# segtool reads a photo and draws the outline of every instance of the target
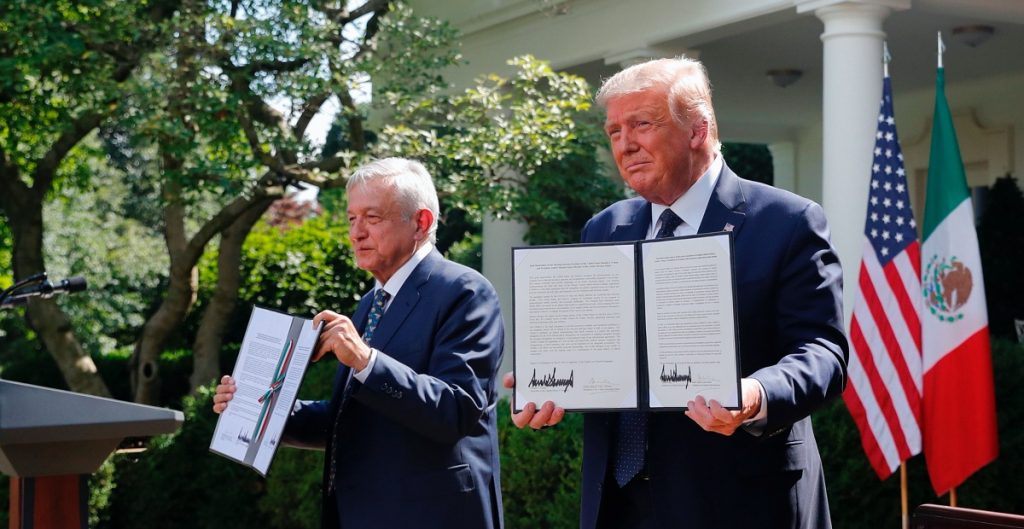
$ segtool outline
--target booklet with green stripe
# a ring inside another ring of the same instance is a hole
[[[319,330],[313,328],[312,320],[254,306],[241,346],[232,376],[237,384],[237,390],[228,407],[219,417],[210,446],[211,451],[254,469],[262,475],[266,475],[277,448],[286,422],[294,405],[298,390],[318,338]]]

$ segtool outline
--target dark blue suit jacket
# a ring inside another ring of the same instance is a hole
[[[305,448],[326,448],[324,491],[330,457],[331,425],[341,405],[337,440],[336,493],[324,500],[324,528],[437,528],[496,529],[502,527],[496,416],[496,374],[501,360],[504,338],[498,297],[490,283],[474,270],[448,261],[434,249],[414,270],[381,319],[369,344],[380,351],[365,384],[350,378],[350,368],[339,367],[331,401],[300,401],[286,426],[284,443]],[[364,296],[352,319],[362,333],[373,296]]]
[[[822,209],[817,204],[788,192],[739,178],[724,166],[698,232],[722,231],[730,223],[735,236],[736,279],[742,376],[756,378],[767,393],[767,424],[763,435],[756,437],[741,429],[729,436],[706,432],[679,411],[649,414],[647,466],[654,495],[654,514],[660,527],[713,528],[828,528],[830,524],[824,479],[809,414],[827,401],[840,395],[845,385],[848,345],[843,324],[841,271]],[[606,478],[616,413],[598,413],[585,416],[581,529],[595,528]],[[651,204],[639,197],[614,204],[591,219],[583,230],[582,242],[644,240],[651,222]]]

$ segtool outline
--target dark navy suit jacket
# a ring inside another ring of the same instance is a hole
[[[476,271],[446,260],[434,249],[412,272],[381,319],[369,344],[380,351],[364,384],[350,378],[350,369],[342,365],[338,370],[331,401],[300,401],[286,426],[284,443],[305,448],[325,448],[324,528],[438,528],[497,529],[503,527],[496,422],[496,374],[501,360],[504,338],[498,298],[491,284]],[[326,497],[326,478],[330,462],[331,424],[340,405],[335,494]],[[365,327],[372,296],[364,296],[352,319],[361,333]]]
[[[735,239],[736,280],[742,377],[756,378],[764,387],[767,397],[767,424],[763,435],[756,437],[741,428],[731,436],[706,432],[679,411],[649,414],[647,466],[654,495],[654,514],[660,527],[711,528],[828,528],[830,523],[823,473],[809,414],[830,399],[840,396],[845,384],[848,347],[843,325],[841,269],[830,241],[825,215],[819,205],[791,193],[739,178],[726,166],[719,177],[698,233],[721,231],[731,224]],[[581,529],[595,529],[606,478],[616,413],[596,413],[585,416]],[[615,203],[591,219],[583,230],[582,242],[644,240],[651,222],[651,204],[639,197]]]

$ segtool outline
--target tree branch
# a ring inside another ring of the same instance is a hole
[[[337,93],[343,107],[348,110],[346,117],[348,128],[349,141],[353,149],[359,152],[363,152],[366,150],[365,133],[363,126],[363,121],[357,110],[355,103],[350,93],[346,90],[342,90]]]
[[[390,4],[390,0],[370,0],[361,6],[351,11],[346,8],[336,9],[335,8],[321,7],[320,10],[337,24],[341,25],[349,23],[371,12],[382,11],[386,12],[389,8]]]
[[[293,134],[296,139],[300,139],[304,136],[305,131],[313,117],[317,114],[330,95],[328,94],[322,94],[312,97],[303,104],[303,111],[292,130]]]
[[[41,196],[48,192],[57,170],[69,151],[102,122],[104,118],[110,114],[112,109],[105,112],[95,112],[89,111],[75,119],[71,124],[58,138],[43,157],[39,161],[33,174],[33,191]]]
[[[186,262],[196,262],[200,258],[207,243],[216,235],[224,230],[249,209],[263,204],[266,199],[275,199],[284,195],[284,188],[279,185],[270,185],[272,174],[265,174],[260,180],[260,184],[268,184],[257,188],[249,197],[238,197],[225,206],[215,215],[208,220],[204,224],[189,241],[186,250]]]

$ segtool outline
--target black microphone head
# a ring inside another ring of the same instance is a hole
[[[77,292],[86,290],[87,286],[86,280],[84,277],[76,276],[62,280],[59,286],[60,290],[69,293]]]

